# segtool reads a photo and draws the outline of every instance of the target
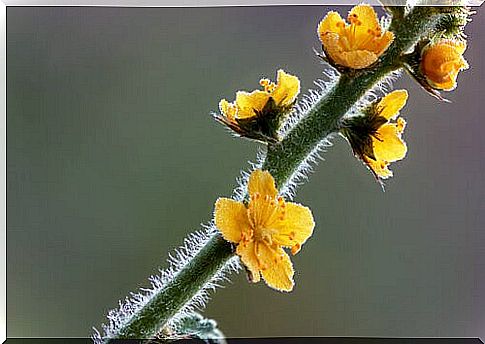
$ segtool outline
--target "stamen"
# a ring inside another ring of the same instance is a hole
[[[301,249],[301,245],[297,243],[298,244],[296,244],[291,248],[291,252],[293,256],[294,255],[297,254],[300,250]]]
[[[264,79],[260,79],[260,84],[264,89],[265,92],[269,93],[273,92],[276,86],[276,85],[269,80],[270,79],[262,78]]]
[[[397,120],[397,122],[396,126],[399,133],[402,133],[404,130],[406,123],[404,119],[400,117]]]
[[[270,80],[265,78],[259,80],[261,81],[259,82],[261,86],[266,87],[270,82]]]
[[[272,225],[275,219],[275,215],[276,217],[280,208],[280,204],[278,201],[278,205],[276,204],[275,199],[270,197],[270,201],[264,204],[266,205],[265,210],[265,215],[266,215],[264,219],[264,227],[271,228]]]

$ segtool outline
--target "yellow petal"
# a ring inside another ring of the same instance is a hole
[[[242,263],[244,264],[251,274],[251,281],[255,283],[260,281],[260,271],[258,259],[256,256],[255,243],[253,240],[248,242],[239,244],[236,249],[236,253],[240,256]]]
[[[217,227],[221,232],[223,236],[226,240],[237,244],[241,239],[243,231],[248,233],[250,227],[247,210],[243,203],[226,198],[220,198],[216,201],[215,208],[215,223]]]
[[[454,78],[450,77],[450,76],[443,78],[440,79],[440,82],[436,82],[428,77],[426,78],[429,84],[434,88],[445,91],[450,91],[454,90],[457,86],[456,79],[457,75],[456,73]]]
[[[349,43],[346,43],[346,38],[333,33],[326,33],[321,39],[325,49],[325,52],[329,58],[339,65],[356,69],[360,69],[365,68],[377,61],[378,57],[374,52],[366,50],[344,50],[343,47]]]
[[[393,42],[394,38],[394,34],[389,31],[385,31],[381,37],[377,37],[372,40],[367,44],[366,45],[367,50],[369,50],[373,52],[378,56],[379,56],[384,52],[385,52],[392,42]]]
[[[406,155],[407,149],[405,142],[400,138],[400,132],[398,124],[392,124],[388,123],[380,127],[377,132],[377,139],[373,139],[373,144],[374,154],[377,160],[383,160],[389,162],[391,162],[403,159]]]
[[[248,118],[252,117],[256,115],[256,111],[261,111],[266,104],[269,98],[269,93],[257,90],[250,93],[243,91],[238,91],[236,94],[236,101],[235,101],[237,108],[237,118]]]
[[[331,32],[327,32],[320,36],[320,38],[322,43],[324,47],[325,54],[331,59],[337,63],[340,64],[337,60],[343,51],[343,49],[340,42],[341,36],[335,33]]]
[[[258,246],[259,260],[262,265],[261,273],[267,285],[280,291],[286,291],[288,292],[292,290],[294,285],[293,279],[294,271],[290,258],[282,248],[275,246],[270,247],[265,243],[260,243]]]
[[[377,111],[379,115],[389,120],[395,118],[398,114],[400,110],[404,107],[408,98],[408,94],[406,90],[397,90],[390,93],[383,97],[377,105]]]
[[[365,68],[371,65],[377,61],[378,57],[375,53],[367,50],[355,50],[353,51],[343,52],[339,58],[342,65],[352,68],[356,69],[360,69]]]
[[[222,114],[232,121],[235,119],[236,112],[236,108],[234,104],[229,102],[225,99],[222,99],[219,104],[219,107]]]
[[[287,247],[294,247],[297,245],[301,246],[312,234],[315,225],[311,210],[308,208],[299,204],[287,202],[284,209],[285,213],[283,220],[276,220],[270,227],[278,232],[272,237],[279,245]]]
[[[277,191],[274,180],[270,173],[268,171],[256,170],[251,173],[248,184],[248,192],[250,196],[254,195],[258,192],[263,197],[267,195],[272,198],[276,197],[278,192]]]
[[[329,11],[325,17],[319,24],[317,29],[320,39],[325,33],[332,32],[338,34],[342,34],[345,26],[345,22],[337,12]]]
[[[379,177],[385,179],[392,177],[393,173],[388,168],[389,163],[381,160],[377,160],[377,161],[367,158],[365,158],[364,161],[371,170]]]
[[[292,105],[300,91],[300,83],[299,79],[295,76],[286,73],[280,69],[277,73],[277,86],[271,94],[277,105],[285,106]]]
[[[428,45],[423,51],[420,67],[428,82],[432,87],[440,90],[451,91],[456,87],[456,81],[459,71],[463,70],[468,68],[468,64],[462,55],[466,48],[466,43],[461,41],[447,40],[442,40],[440,42]]]
[[[351,23],[354,17],[356,19],[362,24],[357,26],[357,30],[362,31],[366,34],[368,29],[375,30],[380,30],[380,25],[378,21],[377,15],[372,6],[365,4],[361,4],[352,8],[349,13],[348,20]]]
[[[370,48],[372,40],[379,36],[381,31],[376,12],[374,10],[370,5],[362,4],[354,7],[349,13],[348,20],[351,24],[347,29],[348,33],[347,35],[353,37],[354,46],[361,50],[371,50]]]
[[[453,46],[456,52],[461,55],[465,52],[467,45],[466,46],[466,41],[460,40],[454,40],[448,39],[450,40],[444,40],[443,44],[444,43],[445,43],[451,46]]]

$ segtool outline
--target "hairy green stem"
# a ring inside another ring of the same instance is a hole
[[[280,143],[269,146],[263,168],[269,170],[275,179],[278,187],[285,185],[304,160],[321,141],[338,130],[340,120],[351,107],[369,90],[391,72],[401,68],[400,55],[410,48],[432,24],[432,18],[438,9],[429,7],[416,7],[408,16],[390,25],[395,34],[395,40],[387,52],[377,64],[371,68],[350,74],[343,74],[337,83],[309,112]],[[127,322],[114,339],[139,338],[151,338],[221,270],[234,253],[234,248],[217,233],[180,272],[157,294]]]
[[[231,244],[225,240],[219,235],[214,235],[191,261],[176,275],[174,279],[143,307],[119,333],[117,337],[112,339],[139,339],[152,338],[168,320],[178,312],[209,280],[223,268],[228,259],[233,256],[233,249]]]
[[[363,95],[391,72],[401,68],[400,56],[405,51],[409,49],[429,26],[433,23],[430,19],[433,10],[425,7],[417,7],[405,20],[395,21],[391,24],[394,29],[395,41],[377,65],[372,68],[359,71],[352,74],[343,74],[336,85],[321,99],[286,137],[282,142],[268,146],[268,150],[263,169],[268,170],[275,179],[278,188],[284,186],[298,168],[302,161],[309,155],[319,142],[326,138],[331,134],[338,131],[340,121],[345,114]]]

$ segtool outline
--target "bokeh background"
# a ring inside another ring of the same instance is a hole
[[[87,336],[106,319],[104,314],[131,291],[147,285],[147,277],[165,265],[166,254],[182,243],[184,236],[210,220],[215,198],[230,195],[240,170],[255,156],[258,144],[233,138],[209,116],[223,96],[232,100],[237,89],[253,90],[261,76],[274,77],[278,67],[300,76],[303,90],[313,87],[312,81],[322,76],[322,66],[311,49],[320,47],[314,28],[329,8],[345,13],[349,7],[280,6],[274,7],[190,8],[8,8],[7,44],[8,158],[8,336]],[[392,165],[395,175],[383,192],[363,165],[353,157],[347,142],[337,137],[307,184],[300,188],[296,201],[311,206],[318,226],[300,255],[295,257],[296,287],[291,294],[277,293],[261,284],[249,285],[243,273],[234,276],[226,288],[217,291],[204,314],[215,319],[229,337],[298,336],[485,336],[485,146],[483,102],[485,73],[485,10],[480,8],[467,30],[469,45],[466,55],[472,69],[459,75],[459,89],[446,95],[452,102],[443,104],[426,94],[405,75],[395,86],[408,88],[411,97],[402,115],[409,121],[405,136],[410,150],[407,159]]]

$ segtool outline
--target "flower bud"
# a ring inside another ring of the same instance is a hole
[[[456,81],[459,71],[467,69],[469,67],[467,62],[462,56],[466,48],[466,42],[448,39],[433,43],[429,43],[421,52],[420,71],[426,79],[429,85],[433,88],[439,90],[450,91],[456,88]]]

